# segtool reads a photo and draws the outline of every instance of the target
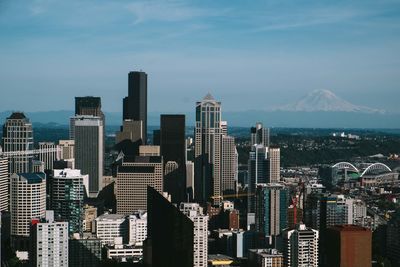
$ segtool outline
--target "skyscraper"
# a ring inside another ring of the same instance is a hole
[[[195,139],[195,197],[198,203],[204,203],[210,200],[210,198],[214,196],[214,204],[218,204],[220,202],[221,190],[221,145],[223,133],[223,129],[221,126],[221,102],[217,102],[210,94],[207,94],[202,101],[196,103],[196,116]]]
[[[33,150],[33,134],[32,125],[27,117],[21,112],[14,112],[7,119],[3,127],[3,132],[2,147],[4,152],[14,152],[16,151],[25,152],[29,150]],[[32,171],[32,166],[33,154],[29,153],[20,153],[20,154],[9,156],[9,173],[27,173]]]
[[[289,194],[288,189],[284,185],[278,184],[261,184],[257,186],[256,199],[256,208],[255,221],[256,231],[263,233],[267,237],[274,237],[280,234],[287,226],[287,211]],[[270,238],[270,245],[272,241]]]
[[[103,161],[104,153],[104,147],[103,136],[104,132],[102,119],[100,117],[88,116],[75,116],[75,164],[76,168],[81,170],[82,174],[89,174],[89,193],[90,197],[96,197],[99,191],[101,190],[104,165]]]
[[[85,97],[75,97],[75,116],[80,115],[82,115],[100,117],[102,121],[103,127],[104,127],[103,138],[105,137],[105,116],[101,109],[101,98],[99,97],[87,96]],[[71,119],[70,122],[70,139],[74,141],[75,135],[75,120]]]
[[[128,73],[128,96],[124,98],[123,103],[123,120],[142,121],[143,125],[142,131],[143,141],[144,145],[147,141],[147,75],[145,72],[137,71],[133,71]]]
[[[166,199],[156,190],[149,186],[147,190],[148,210],[148,224],[147,239],[144,246],[144,259],[146,266],[159,267],[194,267],[194,222]]]
[[[235,144],[235,138],[227,135],[222,135],[222,145],[221,168],[221,188],[222,194],[232,194],[236,193],[236,187],[238,167],[238,155]]]
[[[327,229],[327,240],[328,238],[326,253],[327,251],[327,267],[371,267],[372,259],[372,234],[371,230],[361,227],[353,225],[339,225]]]
[[[136,156],[133,162],[126,160],[117,168],[116,190],[117,212],[119,214],[123,214],[128,215],[140,210],[147,210],[147,186],[151,186],[156,190],[161,193],[163,192],[163,162],[162,157],[158,155],[159,156]]]
[[[164,187],[164,191],[168,192],[171,196],[172,202],[178,204],[186,199],[186,150],[185,127],[185,115],[161,115],[160,126],[160,143],[161,153],[165,165],[169,164],[170,166],[174,163],[176,164],[174,168],[169,170],[165,167]]]
[[[22,173],[11,175],[10,179],[11,181],[10,187],[11,197],[10,205],[11,221],[11,236],[23,236],[28,237],[30,232],[30,224],[32,219],[45,217],[46,209],[46,177],[44,173]]]
[[[248,194],[249,192],[248,201],[248,213],[255,213],[255,195],[257,184],[262,184],[269,183],[269,176],[268,172],[269,168],[268,163],[268,148],[262,145],[255,145],[251,147],[251,152],[249,153],[248,168]]]
[[[7,157],[1,155],[1,146],[0,149],[0,212],[3,211],[7,211],[9,208],[9,195],[10,197],[9,190],[8,167],[8,161]]]
[[[69,221],[69,233],[80,233],[83,231],[82,227],[83,209],[84,199],[87,194],[88,196],[88,175],[82,175],[80,170],[64,169],[60,170],[54,170],[52,176],[48,179],[51,189],[51,207],[54,211],[55,217],[58,220]]]
[[[262,145],[266,147],[269,147],[270,143],[270,139],[269,128],[264,128],[261,122],[257,122],[255,127],[251,127],[251,145]]]
[[[203,215],[203,209],[196,203],[180,203],[180,211],[187,216],[193,221],[193,256],[194,262],[193,267],[207,267],[208,245],[208,216]]]
[[[290,229],[284,231],[283,235],[284,243],[284,267],[296,267],[301,266],[314,267],[318,267],[318,254],[319,250],[318,248],[319,232],[316,230],[307,227],[303,224],[298,224],[295,229],[290,230]]]
[[[32,221],[31,234],[31,249],[29,257],[30,257],[31,266],[53,266],[68,267],[68,222],[55,222],[53,211],[46,211],[46,216],[42,219],[35,219]]]
[[[271,146],[268,150],[269,170],[269,182],[272,183],[276,183],[280,181],[280,148],[275,146]]]

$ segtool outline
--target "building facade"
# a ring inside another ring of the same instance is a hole
[[[5,123],[3,126],[3,132],[2,145],[3,151],[8,153],[15,152],[21,152],[8,157],[9,161],[9,173],[27,173],[32,172],[32,167],[33,153],[25,153],[28,151],[33,150],[33,132],[32,125],[27,117],[23,113],[19,112],[13,112],[11,116],[7,118]]]
[[[9,189],[9,185],[8,164],[8,158],[4,156],[1,155],[1,146],[0,149],[0,211],[7,211],[9,208],[9,196],[10,198]]]
[[[103,157],[104,159],[104,140],[103,142],[104,126],[101,118],[87,115],[75,116],[75,167],[80,170],[83,175],[89,174],[89,193],[90,197],[96,197],[101,189],[104,166]]]
[[[46,177],[44,173],[22,173],[18,174],[12,174],[10,178],[10,202],[11,224],[11,236],[18,236],[29,237],[30,231],[30,224],[32,219],[44,218],[46,213]]]
[[[83,218],[83,210],[84,200],[88,193],[88,175],[82,175],[80,170],[64,169],[62,170],[54,170],[51,179],[49,179],[51,186],[51,207],[54,211],[56,220],[69,221],[69,233],[83,233],[83,226],[82,222]]]
[[[235,144],[235,138],[227,135],[222,135],[222,144],[221,167],[221,190],[223,195],[228,194],[233,194],[237,191],[236,187],[237,183],[238,163],[238,155]]]
[[[283,236],[283,241],[284,249],[283,253],[284,257],[284,267],[296,267],[301,266],[314,267],[318,267],[319,240],[319,232],[316,230],[307,227],[303,224],[298,224],[295,229],[289,230],[284,231]]]

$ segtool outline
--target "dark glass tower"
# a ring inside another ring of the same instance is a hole
[[[101,110],[101,98],[99,97],[87,96],[85,97],[75,97],[75,115],[91,115],[95,116],[102,117],[104,116],[102,111]]]
[[[191,219],[185,215],[152,187],[147,187],[148,227],[147,238],[144,247],[144,254],[145,266],[160,267],[192,267],[194,261],[193,257],[194,253],[194,225]]]
[[[144,72],[133,71],[128,73],[128,96],[124,98],[123,103],[123,120],[127,120],[142,121],[143,123],[143,143],[147,143],[147,74]]]
[[[185,115],[161,115],[160,130],[160,137],[161,155],[163,156],[165,167],[164,190],[170,193],[172,198],[173,203],[178,203],[185,201],[186,181],[186,161],[185,154],[186,150],[185,139]]]

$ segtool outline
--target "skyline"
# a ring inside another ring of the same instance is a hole
[[[316,89],[329,89],[342,98],[355,104],[395,112],[400,112],[396,101],[400,97],[399,82],[400,55],[396,53],[400,39],[400,4],[393,1],[353,1],[349,3],[341,1],[330,4],[307,1],[297,4],[288,1],[281,3],[255,1],[250,7],[241,3],[202,1],[187,2],[179,1],[154,2],[150,1],[122,1],[118,2],[96,1],[41,1],[27,4],[21,1],[0,1],[0,56],[3,62],[0,66],[1,87],[5,89],[0,100],[1,110],[23,110],[29,112],[55,110],[70,110],[73,105],[74,97],[90,95],[103,97],[103,110],[110,112],[122,112],[121,98],[126,96],[128,71],[142,70],[149,74],[149,112],[168,112],[179,113],[192,111],[195,103],[209,92],[224,102],[224,111],[263,110],[292,103]]]

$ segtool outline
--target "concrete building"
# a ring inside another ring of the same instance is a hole
[[[93,225],[95,220],[97,217],[97,208],[86,204],[83,208],[84,212],[83,223],[83,231],[86,232],[94,232],[94,230],[95,226]]]
[[[275,183],[280,182],[280,148],[275,146],[273,147],[269,147],[268,151],[269,169],[269,182],[271,183]]]
[[[68,242],[68,222],[58,222],[54,221],[54,216],[53,211],[46,211],[46,215],[45,219],[39,220],[36,219],[32,221],[31,234],[31,252],[29,256],[32,266],[49,267],[56,266],[65,267],[69,267]]]
[[[128,219],[129,221],[129,245],[139,246],[143,246],[143,243],[147,237],[147,213],[145,212],[139,212],[132,215],[129,215]]]
[[[195,198],[194,191],[195,193],[194,186],[195,182],[194,167],[194,162],[190,161],[187,161],[186,164],[186,200],[192,200]]]
[[[66,160],[74,159],[74,155],[75,141],[73,140],[59,140],[59,144],[58,145],[61,151],[61,159]]]
[[[143,258],[143,247],[138,247],[130,245],[123,244],[122,239],[123,238],[115,238],[114,245],[105,245],[106,257],[107,259],[111,259],[116,261],[119,262],[127,262],[128,260],[133,262],[136,263],[142,260]]]
[[[2,148],[4,152],[25,152],[33,149],[33,132],[32,125],[27,117],[21,112],[13,112],[11,116],[7,118],[3,128]],[[9,157],[9,174],[18,173],[27,173],[32,172],[32,166],[33,154],[29,153],[19,153]]]
[[[256,231],[263,233],[265,236],[270,238],[270,244],[272,244],[272,238],[280,234],[287,226],[287,211],[289,199],[289,191],[285,186],[281,184],[272,183],[270,184],[260,184],[257,186],[256,197],[256,202],[255,225]]]
[[[11,224],[11,236],[19,236],[28,237],[30,233],[30,224],[32,219],[44,218],[46,213],[46,177],[44,173],[21,173],[19,174],[12,174],[10,178],[11,182],[10,186],[11,198],[10,202]]]
[[[328,238],[326,253],[327,251],[327,267],[372,267],[372,232],[368,229],[353,225],[341,225],[328,228],[327,235],[327,240]]]
[[[386,242],[387,256],[390,260],[392,264],[392,266],[400,266],[400,212],[396,212],[388,223],[387,227],[386,238]]]
[[[75,116],[75,167],[81,171],[83,175],[89,174],[89,193],[90,197],[96,197],[101,189],[104,165],[103,161],[104,155],[104,142],[103,138],[104,130],[103,120],[99,117],[90,116],[86,115],[87,116]]]
[[[248,267],[284,267],[284,262],[282,253],[275,249],[250,249],[249,252],[249,263]]]
[[[51,207],[54,211],[56,220],[69,221],[69,233],[82,233],[83,231],[82,219],[83,215],[83,206],[85,197],[88,195],[88,175],[82,175],[80,170],[65,169],[61,170],[53,170],[53,176],[49,179],[51,190]]]
[[[143,132],[144,134],[143,125],[143,121],[124,120],[122,125],[120,131],[116,133],[116,147],[118,151],[122,151],[126,155],[133,156],[138,155],[139,146],[145,144],[144,139]]]
[[[52,170],[54,161],[60,160],[61,156],[59,151],[57,151],[58,147],[54,142],[39,142],[39,160],[43,162],[44,162],[44,169],[47,170]]]
[[[284,267],[296,267],[301,266],[314,267],[318,267],[318,256],[319,246],[318,248],[319,233],[318,231],[307,227],[303,224],[298,224],[295,229],[291,230],[286,230],[283,232],[284,258]]]
[[[221,126],[221,102],[218,102],[208,93],[201,102],[196,102],[196,114],[195,137],[195,196],[196,202],[204,204],[214,196],[213,200],[213,204],[218,205],[221,199],[219,198],[222,194],[221,187],[221,148],[222,138],[224,130]]]
[[[163,192],[163,159],[159,156],[136,156],[133,162],[124,161],[117,169],[116,188],[117,213],[128,215],[140,210],[147,210],[147,186],[151,186],[161,193]]]
[[[128,223],[125,215],[115,214],[103,214],[95,219],[96,238],[101,239],[102,245],[108,244],[109,245],[114,245],[114,239],[118,237],[122,237],[125,241],[128,234]]]
[[[228,194],[232,194],[236,193],[237,189],[236,187],[237,183],[238,163],[238,155],[235,144],[235,138],[231,136],[223,135],[222,138],[222,145],[221,168],[221,190],[223,195]]]
[[[10,196],[9,191],[9,184],[8,165],[8,161],[7,157],[1,155],[1,146],[0,149],[0,211],[7,211],[9,208],[9,198]]]
[[[196,203],[180,203],[180,211],[187,216],[193,221],[194,229],[193,228],[194,236],[193,251],[194,257],[193,255],[194,262],[193,267],[207,267],[208,243],[208,216],[203,215],[203,209]]]
[[[269,171],[268,156],[268,148],[262,145],[253,145],[249,154],[248,167],[248,190],[249,194],[248,199],[248,213],[254,216],[255,210],[255,196],[257,185],[260,184],[269,183],[269,176],[268,169]]]

